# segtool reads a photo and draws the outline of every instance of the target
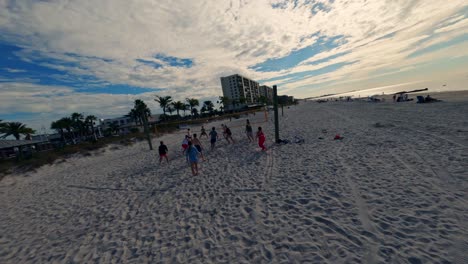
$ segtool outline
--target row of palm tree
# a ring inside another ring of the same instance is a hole
[[[163,111],[163,115],[165,120],[167,120],[167,113],[169,112],[171,116],[173,112],[176,111],[178,116],[180,116],[180,111],[184,111],[185,116],[185,111],[190,110],[191,117],[197,116],[199,110],[195,107],[200,106],[199,100],[194,98],[186,98],[185,102],[179,101],[173,101],[173,98],[170,96],[162,96],[156,95],[155,101],[158,102]],[[220,95],[216,103],[220,104],[220,110],[223,112],[226,107],[230,105],[236,106],[241,105],[246,103],[246,99],[242,97],[237,100],[231,100],[227,97]],[[208,100],[203,102],[202,106],[200,109],[201,114],[207,113],[212,114],[214,111],[214,103]],[[268,102],[266,97],[261,96],[258,98],[258,102],[266,104]]]
[[[65,133],[73,142],[78,138],[86,137],[92,135],[95,141],[97,139],[94,128],[95,122],[98,119],[93,115],[89,115],[85,117],[80,113],[73,113],[68,117],[64,117],[51,123],[51,129],[56,130],[60,134],[63,141],[66,141]]]
[[[22,135],[26,136],[27,140],[31,138],[31,134],[34,134],[35,132],[36,131],[31,128],[27,127],[26,125],[19,122],[4,122],[0,119],[0,132],[1,138],[5,138],[9,136],[13,136],[16,140],[20,140]]]
[[[167,111],[171,116],[174,111],[176,111],[178,116],[180,116],[180,111],[183,111],[185,117],[185,112],[189,110],[192,117],[198,115],[198,109],[195,107],[200,106],[199,100],[194,98],[185,98],[185,102],[179,101],[173,101],[173,98],[170,96],[158,96],[158,94],[154,100],[158,102],[163,111],[163,118],[167,121]],[[212,101],[206,100],[208,101],[204,101],[200,111],[202,114],[206,112],[211,113],[214,111],[214,105]]]

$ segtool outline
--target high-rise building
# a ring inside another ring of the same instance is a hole
[[[257,103],[260,95],[259,87],[259,83],[248,78],[242,76],[238,74],[233,75],[224,77],[221,77],[221,81],[223,93],[223,96],[229,98],[230,102],[231,102],[229,106],[226,106],[226,109],[229,110],[234,108],[238,108],[242,107],[246,105],[252,105]],[[245,100],[245,103],[241,104],[240,102]],[[238,104],[233,104],[234,101]]]
[[[260,96],[264,96],[267,100],[267,103],[271,104],[273,101],[273,89],[271,87],[264,85],[263,85],[259,87],[259,92]]]

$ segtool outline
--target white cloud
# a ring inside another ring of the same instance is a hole
[[[456,30],[463,30],[463,32],[468,33],[468,18],[464,18],[466,19],[460,20],[452,24],[439,28],[434,31],[434,33],[441,33]]]
[[[5,68],[3,69],[10,73],[22,73],[27,71],[25,70],[17,69],[13,68]]]
[[[284,2],[271,0],[241,1],[185,1],[181,0],[139,1],[90,1],[10,1],[2,0],[0,4],[0,39],[18,44],[25,49],[18,54],[27,61],[34,57],[55,59],[78,64],[78,66],[48,63],[42,65],[66,71],[72,75],[88,75],[110,84],[123,84],[151,88],[165,88],[167,93],[179,98],[216,96],[221,94],[219,77],[234,73],[240,73],[256,79],[265,79],[287,74],[318,69],[334,63],[357,62],[329,74],[308,77],[283,87],[299,95],[315,94],[315,90],[302,87],[327,81],[354,81],[373,77],[376,71],[396,67],[406,67],[434,59],[428,54],[409,61],[406,55],[435,43],[443,42],[466,31],[466,19],[458,13],[467,6],[464,0],[403,1],[315,1],[323,4],[326,10],[311,9],[310,1],[290,1],[281,8],[274,9],[270,5]],[[306,62],[343,52],[348,54],[318,65],[301,64],[291,69],[265,73],[252,71],[249,67],[271,58],[282,57],[316,42],[318,37],[315,33],[325,36],[345,36],[347,42],[339,47],[316,56]],[[195,62],[192,68],[169,67],[157,68],[135,61],[140,59],[166,64],[153,56],[159,53],[181,58],[190,58]],[[75,109],[91,107],[96,101],[92,95],[80,98]],[[109,95],[108,101],[119,105],[124,96]],[[393,37],[378,39],[392,33]]]
[[[43,125],[48,129],[51,122],[62,117],[68,116],[75,111],[87,115],[94,115],[100,118],[107,118],[121,116],[127,114],[133,106],[134,100],[139,99],[144,101],[153,113],[157,114],[162,112],[158,104],[154,99],[157,93],[153,92],[144,93],[136,95],[116,94],[79,93],[68,87],[60,86],[52,86],[28,83],[0,82],[0,89],[1,93],[0,100],[0,119],[7,120],[3,116],[15,113],[31,113],[34,117],[30,119],[23,119],[19,120],[39,131]],[[202,95],[204,96],[197,97],[201,103],[205,100],[217,101],[215,97]],[[185,97],[177,97],[172,94],[175,100],[185,101]]]

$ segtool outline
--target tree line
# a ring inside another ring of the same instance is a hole
[[[203,102],[202,106],[199,111],[196,107],[200,106],[200,101],[195,98],[186,98],[184,102],[180,101],[174,101],[171,96],[160,96],[156,95],[155,101],[159,103],[160,106],[163,111],[163,115],[161,117],[162,120],[166,120],[171,119],[172,113],[175,112],[177,113],[177,117],[180,117],[180,111],[184,111],[184,117],[187,110],[190,112],[191,117],[196,117],[200,114],[213,113],[215,109],[214,103],[209,100]],[[219,108],[223,109],[223,105]],[[170,116],[167,114],[169,112]]]
[[[183,101],[178,100],[176,101],[170,96],[162,96],[156,95],[154,100],[158,103],[163,112],[160,118],[161,121],[167,121],[182,118],[180,112],[184,113],[185,119],[187,110],[191,118],[197,118],[201,116],[211,116],[217,114],[222,114],[228,105],[237,106],[242,105],[246,103],[246,99],[242,97],[237,100],[231,100],[227,97],[220,95],[216,103],[220,104],[219,110],[215,109],[214,101],[208,100],[204,101],[200,104],[199,100],[195,98],[187,98]],[[69,116],[63,117],[51,123],[50,128],[60,134],[61,138],[63,142],[69,141],[76,142],[77,140],[88,139],[97,140],[95,128],[97,117],[93,115],[84,116],[83,114],[74,112]],[[23,134],[28,140],[36,131],[19,122],[3,122],[0,119],[0,137],[4,138],[12,136],[19,140]],[[130,117],[138,126],[142,126],[145,119],[151,116],[151,111],[142,99],[136,99],[133,107],[126,116]],[[114,133],[119,130],[119,124],[111,123],[107,132]],[[260,96],[256,101],[263,104],[270,103],[265,96]],[[176,115],[172,115],[175,111]]]
[[[90,138],[94,140],[98,140],[94,129],[97,119],[97,117],[93,115],[89,115],[85,117],[83,114],[74,112],[69,116],[63,117],[58,120],[51,122],[50,128],[56,131],[59,133],[63,142],[70,141],[75,143],[78,139],[81,140],[84,138]]]
[[[220,104],[219,111],[215,108],[213,101],[208,100],[203,102],[199,111],[196,107],[200,107],[200,101],[195,98],[186,98],[185,101],[174,101],[171,96],[162,96],[156,95],[155,101],[157,102],[163,111],[163,115],[161,116],[161,120],[166,121],[174,118],[172,116],[173,112],[177,112],[176,118],[180,118],[180,112],[183,111],[185,116],[186,111],[189,111],[191,118],[195,117],[224,113],[226,107],[230,105],[235,106],[242,105],[246,103],[246,99],[243,97],[241,97],[237,100],[231,100],[227,97],[223,96],[219,96],[218,100],[215,103]],[[271,103],[265,96],[261,96],[255,100],[259,103],[266,104]]]

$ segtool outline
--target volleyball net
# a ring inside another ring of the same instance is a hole
[[[151,123],[149,124],[151,132],[155,134],[170,133],[177,133],[186,134],[188,129],[198,129],[202,126],[207,126],[211,123],[222,121],[230,128],[245,127],[245,122],[243,123],[244,120],[249,119],[249,121],[252,126],[268,122],[268,110],[265,108],[261,108],[259,109],[253,109],[240,112],[225,114],[218,116],[214,116],[201,118],[172,121],[160,123]],[[210,127],[205,127],[207,132],[211,129],[211,125]]]

